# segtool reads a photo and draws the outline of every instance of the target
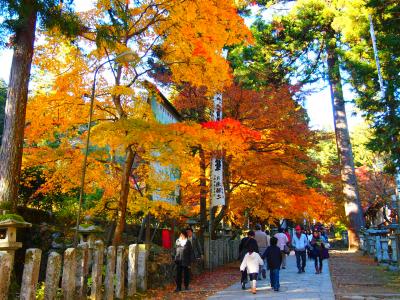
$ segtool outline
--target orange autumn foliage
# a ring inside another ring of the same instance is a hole
[[[218,134],[219,149],[225,149],[225,160],[229,165],[229,184],[227,192],[229,199],[227,217],[231,222],[239,226],[244,225],[245,211],[249,212],[252,218],[272,222],[276,219],[287,218],[296,220],[309,219],[315,219],[323,221],[329,221],[335,207],[333,201],[306,185],[306,174],[315,167],[315,163],[308,157],[307,150],[313,147],[314,137],[313,133],[309,130],[303,109],[293,101],[288,88],[268,87],[264,90],[259,92],[244,89],[237,85],[233,85],[224,91],[223,98],[223,111],[227,118],[220,122],[209,122],[203,123],[204,127],[212,129]],[[198,109],[195,104],[206,100],[205,94],[193,87],[187,88],[176,99],[176,106],[182,108],[183,112],[189,115],[201,115],[201,112],[192,113]],[[193,203],[194,193],[190,193],[187,201]],[[230,150],[233,145],[235,151]],[[212,154],[208,153],[208,160]]]
[[[88,98],[93,80],[93,70],[103,62],[124,53],[118,60],[118,64],[110,61],[99,70],[95,98],[94,123],[85,189],[86,193],[102,190],[102,199],[89,213],[97,213],[109,208],[109,217],[118,218],[115,244],[119,242],[127,209],[132,213],[139,211],[156,215],[168,214],[168,209],[179,212],[179,208],[158,209],[159,203],[151,210],[152,204],[145,200],[152,194],[152,186],[161,186],[167,190],[172,186],[190,181],[193,170],[189,171],[195,162],[187,150],[187,137],[166,125],[156,124],[147,102],[145,75],[159,64],[171,71],[171,77],[176,83],[189,82],[195,86],[206,86],[209,92],[221,89],[231,81],[230,67],[221,54],[223,46],[251,42],[252,36],[230,0],[214,1],[185,1],[167,0],[135,1],[99,0],[95,8],[79,15],[87,27],[73,44],[61,38],[57,32],[47,33],[35,53],[35,64],[39,77],[28,105],[24,167],[41,167],[47,182],[39,189],[40,193],[73,191],[79,184],[89,106]],[[156,178],[149,167],[150,160],[162,165],[172,165],[182,170],[181,180],[172,184]],[[139,187],[132,186],[132,178],[137,178]],[[200,134],[201,139],[207,139]]]

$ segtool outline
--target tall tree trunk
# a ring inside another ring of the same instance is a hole
[[[200,161],[200,184],[199,182],[200,191],[199,195],[200,199],[200,230],[199,237],[202,247],[204,247],[204,232],[206,231],[207,225],[207,211],[206,204],[208,189],[207,191],[206,178],[206,160],[204,151],[200,145],[199,151]]]
[[[145,238],[145,242],[146,244],[150,244],[151,242],[151,216],[149,212],[146,217],[146,225]]]
[[[119,245],[122,240],[122,234],[124,230],[125,225],[127,204],[129,192],[130,191],[129,180],[135,156],[133,151],[131,147],[126,148],[126,157],[122,175],[121,180],[121,187],[119,205],[114,236],[113,241],[113,245]]]
[[[360,229],[364,224],[363,216],[356,177],[351,142],[348,127],[343,94],[339,64],[339,59],[336,50],[336,43],[330,42],[327,47],[328,56],[327,60],[328,66],[329,81],[334,118],[334,122],[336,141],[341,168],[341,176],[345,209],[345,212],[349,222],[349,248],[352,249],[358,248],[359,244],[359,237],[358,233]]]
[[[23,16],[19,16],[20,21],[24,20],[23,25],[16,31],[13,57],[10,74],[8,92],[5,113],[4,128],[0,152],[0,203],[11,204],[14,211],[16,210],[17,200],[22,158],[27,98],[34,45],[37,12],[34,10],[32,0],[25,0],[24,3],[27,13]]]

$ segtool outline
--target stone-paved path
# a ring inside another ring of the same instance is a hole
[[[322,274],[315,275],[314,262],[310,260],[307,260],[306,272],[301,274],[297,274],[296,260],[293,251],[287,259],[287,268],[280,271],[280,283],[281,287],[279,292],[275,292],[271,290],[268,270],[266,280],[257,281],[257,294],[253,295],[249,290],[242,290],[239,282],[222,291],[217,293],[207,299],[227,299],[231,300],[238,299],[259,299],[264,298],[285,300],[283,299],[326,300],[335,300],[328,265],[328,261],[324,260],[324,268]]]

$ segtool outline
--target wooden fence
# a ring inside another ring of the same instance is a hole
[[[129,299],[138,291],[145,291],[147,287],[147,276],[148,246],[143,244],[133,244],[128,247],[122,246],[105,248],[102,241],[96,241],[91,249],[87,243],[79,244],[77,248],[69,248],[65,250],[63,256],[56,252],[51,252],[48,257],[44,285],[44,299],[48,300],[55,299],[111,299]],[[42,254],[40,249],[27,249],[25,256],[25,261],[19,298],[23,300],[31,300],[36,299],[37,287]],[[8,299],[13,257],[6,252],[0,252],[0,300]],[[105,274],[103,282],[103,271],[105,267]]]

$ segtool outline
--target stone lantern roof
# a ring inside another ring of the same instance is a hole
[[[24,221],[23,218],[17,215],[11,214],[6,214],[4,215],[0,215],[0,228],[6,228],[10,227],[19,228],[31,227],[32,225],[33,224]]]

